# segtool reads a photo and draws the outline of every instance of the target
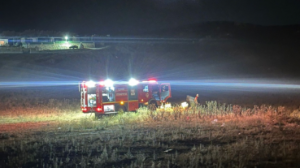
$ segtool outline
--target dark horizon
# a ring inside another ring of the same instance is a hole
[[[30,3],[23,1],[15,0],[6,2],[0,6],[0,13],[1,17],[0,24],[0,32],[5,31],[15,31],[19,32],[30,29],[68,32],[72,32],[80,34],[141,34],[169,29],[175,29],[179,27],[184,26],[208,22],[221,21],[243,23],[268,26],[275,25],[300,25],[300,9],[300,1],[291,0],[287,0],[283,2],[279,0],[268,1],[248,0],[242,2],[235,0],[224,1],[216,0],[167,0],[163,1],[151,0],[138,1],[134,0],[124,1],[117,0],[105,1],[90,1],[84,2],[77,0],[60,2],[56,0],[34,1]]]
[[[215,38],[231,38],[249,40],[249,38],[259,38],[262,40],[266,40],[270,38],[275,39],[282,40],[282,38],[288,38],[291,40],[297,40],[300,33],[300,24],[288,25],[258,25],[245,23],[241,23],[225,21],[210,21],[208,22],[190,24],[178,26],[179,27],[161,29],[153,31],[141,32],[121,33],[115,32],[112,34],[107,34],[99,32],[94,32],[81,34],[76,32],[66,31],[59,31],[41,30],[33,29],[18,31],[0,31],[0,37],[9,38],[32,37],[49,38],[47,37],[59,38],[63,38],[66,36],[72,37],[75,36],[78,38],[93,38],[95,42],[102,42],[104,39],[105,41],[118,42],[115,40],[120,40],[120,42],[134,40],[135,42],[141,40],[144,42],[149,41],[155,41],[159,40],[168,41],[176,39],[180,41],[185,40],[191,41],[192,40],[196,40],[200,38],[205,38],[208,36]],[[91,42],[91,39],[87,40]]]

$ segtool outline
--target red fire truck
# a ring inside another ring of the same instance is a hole
[[[84,113],[94,112],[96,116],[100,116],[106,114],[116,113],[119,111],[134,111],[142,106],[146,106],[152,104],[157,107],[166,102],[171,96],[171,88],[169,83],[158,83],[157,81],[153,80],[144,81],[140,82],[134,79],[131,79],[127,82],[114,82],[110,80],[102,81],[98,82],[88,81],[84,81],[80,84],[81,102],[81,108]]]

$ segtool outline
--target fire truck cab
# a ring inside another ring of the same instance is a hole
[[[102,81],[98,82],[88,81],[83,81],[79,86],[81,97],[81,108],[83,113],[88,113],[93,112],[97,116],[105,114],[109,114],[116,113],[120,111],[136,111],[139,107],[144,106],[151,104],[155,105],[157,107],[166,102],[171,96],[171,87],[169,83],[163,83],[159,84],[158,82],[154,80],[144,81],[140,82],[134,79],[130,79],[129,82],[114,82],[110,80]]]

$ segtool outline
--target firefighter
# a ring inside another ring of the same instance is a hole
[[[199,94],[196,94],[196,97],[188,96],[187,97],[187,102],[189,102],[189,107],[195,108],[194,107],[198,106],[199,102],[198,104],[198,100]]]
[[[199,94],[196,94],[196,97],[194,98],[194,102],[196,106],[199,104],[198,101]]]

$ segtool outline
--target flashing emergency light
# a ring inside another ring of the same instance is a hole
[[[104,81],[100,81],[99,84],[99,85],[104,86],[105,84],[105,82]]]
[[[154,80],[149,80],[147,81],[143,81],[141,82],[150,83],[156,83],[158,81]]]
[[[155,80],[150,80],[147,82],[154,83],[158,81]]]
[[[105,86],[108,87],[113,87],[114,82],[112,80],[108,79],[104,81]]]
[[[128,83],[130,86],[134,86],[138,84],[139,82],[139,81],[133,78],[131,78]]]
[[[91,81],[87,81],[89,82],[86,82],[86,86],[89,87],[95,87],[95,82]]]

